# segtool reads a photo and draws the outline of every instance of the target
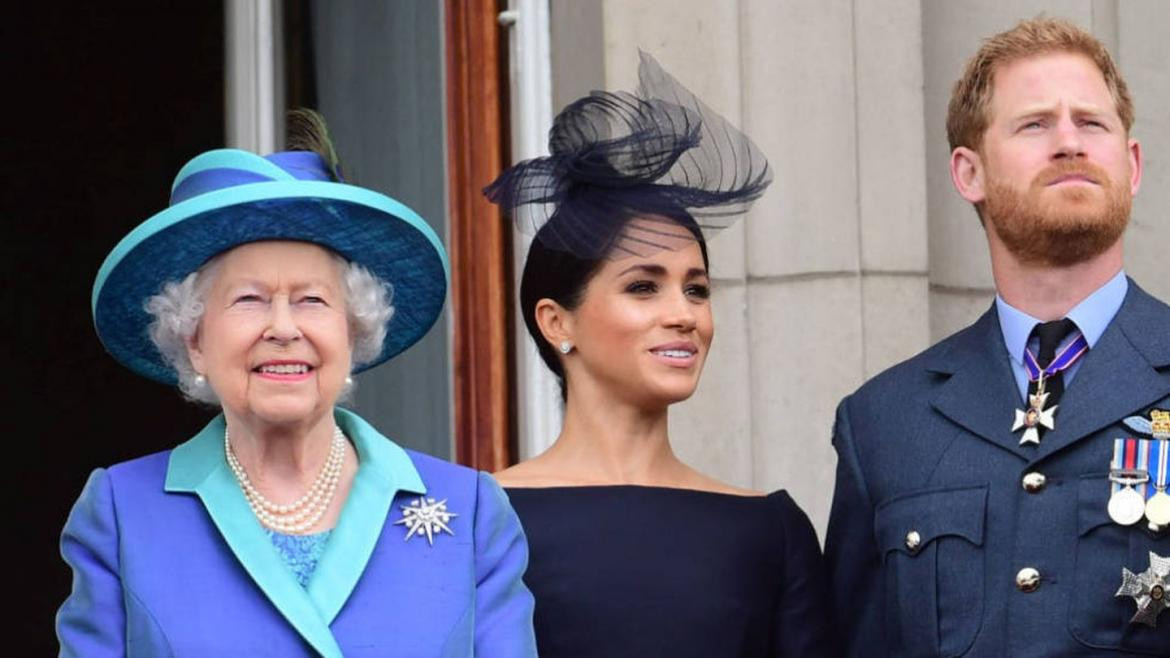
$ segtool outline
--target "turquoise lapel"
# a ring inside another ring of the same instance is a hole
[[[377,542],[394,497],[399,490],[425,493],[425,488],[408,455],[355,414],[337,408],[335,420],[356,447],[360,465],[338,523],[306,591],[282,562],[249,506],[223,455],[224,418],[218,415],[197,435],[171,452],[165,488],[169,492],[192,492],[198,495],[230,549],[270,601],[313,648],[326,657],[341,657],[341,651],[329,627],[357,584]]]
[[[339,520],[330,537],[328,543],[308,586],[308,593],[320,615],[328,623],[332,623],[357,584],[372,554],[389,514],[392,501],[399,490],[422,494],[427,490],[406,451],[383,436],[365,421],[354,413],[338,408],[335,412],[336,422],[356,448],[360,465]]]
[[[279,611],[313,648],[326,657],[342,657],[341,651],[331,631],[304,590],[281,561],[271,542],[249,506],[223,454],[224,419],[222,415],[215,418],[196,436],[173,450],[169,462],[165,488],[169,492],[193,492],[197,494],[229,547],[254,581]]]

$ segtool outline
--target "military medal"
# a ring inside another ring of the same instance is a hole
[[[1145,515],[1152,531],[1159,532],[1170,527],[1170,495],[1167,491],[1170,467],[1167,462],[1170,451],[1170,411],[1153,409],[1149,419],[1138,416],[1127,417],[1123,422],[1129,429],[1136,433],[1153,437],[1152,441],[1145,441],[1144,458],[1139,460],[1139,466],[1143,465],[1148,475],[1148,482],[1145,486]]]
[[[1108,503],[1108,514],[1115,523],[1126,526],[1132,525],[1140,521],[1145,512],[1145,501],[1142,495],[1133,488],[1134,484],[1143,483],[1144,479],[1121,479],[1125,476],[1118,476],[1112,473],[1110,479],[1125,485],[1111,496]]]
[[[1153,530],[1160,531],[1170,524],[1170,496],[1164,489],[1159,491],[1146,502],[1145,509],[1145,514],[1147,519],[1151,525]]]
[[[1139,467],[1138,459],[1142,442],[1136,439],[1115,439],[1112,467],[1109,477],[1113,490],[1108,503],[1107,510],[1110,517],[1115,523],[1127,526],[1137,523],[1145,513],[1145,496],[1134,487],[1143,486],[1150,479],[1146,470]]]
[[[1170,557],[1162,557],[1150,551],[1149,556],[1149,568],[1138,575],[1123,567],[1122,584],[1114,597],[1130,596],[1135,600],[1138,609],[1129,623],[1139,623],[1156,628],[1159,614],[1170,605]]]
[[[446,499],[437,502],[434,498],[419,497],[407,505],[401,505],[402,517],[393,523],[397,525],[404,525],[408,531],[404,538],[404,542],[414,536],[425,537],[429,545],[433,545],[434,537],[444,532],[453,536],[455,532],[449,527],[448,522],[459,515],[447,510]]]
[[[1041,428],[1047,431],[1055,430],[1055,415],[1059,405],[1046,409],[1049,394],[1045,390],[1045,382],[1050,377],[1069,368],[1088,351],[1088,343],[1083,334],[1078,334],[1046,367],[1041,368],[1035,355],[1029,350],[1025,349],[1024,364],[1030,381],[1036,383],[1036,392],[1028,396],[1028,405],[1026,410],[1015,409],[1015,418],[1011,432],[1024,430],[1019,445],[1040,444]]]
[[[1150,486],[1155,490],[1145,503],[1145,515],[1154,530],[1161,530],[1170,524],[1170,496],[1167,492],[1168,471],[1170,466],[1170,440],[1159,440],[1151,442],[1148,471],[1150,476]]]

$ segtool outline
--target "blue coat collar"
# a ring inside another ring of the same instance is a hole
[[[342,656],[329,627],[356,586],[380,536],[392,501],[400,490],[423,494],[427,490],[407,453],[351,411],[335,409],[335,420],[358,452],[359,468],[338,522],[307,589],[303,589],[280,560],[264,530],[254,516],[223,454],[224,417],[218,415],[199,434],[171,451],[165,486],[167,492],[197,494],[225,541],[250,576],[279,611],[314,648],[324,656]]]
[[[1130,280],[1124,304],[1084,360],[1074,385],[1065,392],[1056,429],[1045,438],[1038,450],[1021,451],[1017,436],[1009,431],[1013,410],[1020,405],[994,306],[973,325],[926,356],[926,369],[947,377],[932,404],[939,412],[978,435],[1029,461],[1038,461],[1115,422],[1170,395],[1170,383],[1157,370],[1170,364],[1170,308],[1152,297]]]

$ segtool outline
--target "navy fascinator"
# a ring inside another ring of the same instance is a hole
[[[694,240],[693,229],[701,230],[704,240],[731,224],[761,196],[773,178],[766,157],[750,139],[696,97],[645,52],[640,52],[639,85],[636,93],[595,91],[565,107],[555,118],[549,136],[549,156],[527,160],[509,168],[483,191],[487,198],[511,214],[522,232],[535,235],[545,246],[589,259],[645,255],[661,249],[676,249]]]

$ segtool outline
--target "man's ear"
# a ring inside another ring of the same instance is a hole
[[[537,301],[534,310],[536,324],[544,338],[555,350],[564,340],[574,344],[573,325],[573,314],[554,300],[547,298],[543,298]]]
[[[953,150],[950,160],[950,172],[953,184],[958,193],[966,200],[974,204],[980,204],[986,197],[986,181],[985,170],[979,153],[966,147],[958,147]]]
[[[1131,194],[1136,195],[1140,187],[1143,168],[1143,161],[1140,143],[1135,139],[1131,138],[1128,143],[1128,147],[1131,170],[1130,184],[1131,188]]]

